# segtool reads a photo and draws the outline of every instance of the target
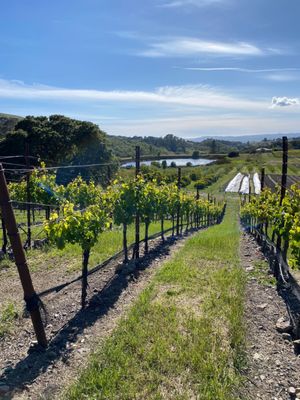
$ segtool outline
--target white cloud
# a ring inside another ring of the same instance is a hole
[[[109,91],[60,88],[37,84],[29,85],[19,81],[10,81],[0,80],[0,100],[13,99],[23,108],[22,115],[41,113],[41,106],[50,113],[60,113],[73,117],[90,120],[99,124],[103,129],[112,134],[143,135],[149,134],[160,135],[170,132],[180,135],[189,136],[210,133],[216,134],[269,132],[281,130],[285,132],[295,130],[300,124],[300,119],[297,107],[281,107],[285,105],[300,105],[300,99],[293,99],[273,97],[271,110],[269,100],[251,99],[205,85],[165,86],[157,88],[152,91],[129,91],[115,90]],[[99,109],[99,114],[94,111]],[[47,116],[47,111],[42,113]]]
[[[272,108],[279,107],[298,106],[300,105],[300,99],[298,98],[277,97],[276,97],[273,97],[271,106]]]
[[[141,104],[160,104],[184,106],[196,108],[210,108],[214,110],[220,109],[249,110],[264,110],[268,108],[268,102],[263,100],[253,100],[236,96],[208,86],[202,85],[166,86],[158,88],[152,91],[133,91],[115,90],[109,91],[59,88],[36,84],[32,85],[27,85],[19,81],[12,81],[0,80],[0,98],[13,99],[42,100],[51,100],[56,101],[63,100],[73,102],[82,102],[86,106],[101,102],[117,102],[137,104],[138,108]]]
[[[268,53],[269,50],[260,48],[252,44],[245,42],[229,42],[208,41],[190,37],[178,37],[180,38],[164,39],[158,40],[150,44],[148,49],[142,51],[136,54],[146,57],[194,57],[201,54],[205,54],[227,56],[260,56]]]
[[[235,67],[185,67],[182,69],[186,70],[197,71],[217,72],[228,71],[238,72],[253,73],[277,72],[296,71],[300,71],[300,68],[274,68],[258,69],[254,69]]]
[[[167,8],[177,8],[190,6],[199,7],[208,6],[224,2],[224,0],[173,0],[175,1],[171,1],[161,4],[160,7]]]

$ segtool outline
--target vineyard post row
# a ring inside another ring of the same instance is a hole
[[[63,207],[63,218],[59,217],[57,213],[52,215],[46,226],[48,228],[47,233],[51,232],[58,241],[58,248],[61,244],[61,240],[65,243],[69,241],[72,243],[77,242],[81,245],[83,251],[82,288],[82,308],[85,304],[87,283],[88,267],[88,260],[90,249],[96,242],[98,235],[102,232],[111,213],[111,209],[105,207],[110,203],[104,198],[104,207],[102,210],[99,204],[91,204],[86,207],[82,207],[78,210],[74,210],[74,204],[68,202]],[[10,200],[3,168],[1,168],[3,179],[3,183],[6,188],[7,199],[7,208],[5,201],[1,201],[2,213],[8,230],[13,252],[18,269],[20,277],[24,290],[24,297],[28,311],[30,312],[38,341],[42,346],[46,346],[46,339],[44,330],[42,324],[39,308],[42,304],[34,290],[29,271],[27,265],[24,251]],[[179,168],[177,185],[172,186],[170,195],[175,194],[176,200],[171,211],[173,223],[172,233],[174,236],[174,226],[175,214],[182,214],[178,221],[177,230],[182,232],[183,222],[183,214],[185,215],[187,223],[187,231],[189,226],[192,227],[200,228],[199,217],[201,214],[202,227],[221,222],[225,210],[225,206],[221,209],[220,205],[216,208],[214,199],[208,197],[209,200],[205,206],[205,201],[196,211],[192,211],[192,207],[197,207],[194,196],[189,196],[183,193],[181,198],[180,191],[180,185],[181,171]],[[154,185],[154,181],[147,184],[137,173],[137,179],[132,182],[135,193],[133,200],[136,201],[141,196],[154,204],[157,200],[156,196],[160,195],[160,189]],[[66,236],[62,239],[60,230],[57,224],[63,223],[65,229],[70,229],[80,233],[76,237],[72,236],[72,232],[65,231]],[[80,230],[77,222],[83,226],[88,225],[93,230],[88,232],[93,235],[92,244],[90,235],[84,236],[80,236],[85,229]],[[141,183],[149,187],[155,195],[148,199],[149,191],[140,193],[141,187]],[[138,205],[137,210],[145,221],[145,210]],[[75,180],[71,184],[71,188],[75,181],[75,189],[77,184],[83,185],[83,180]],[[84,185],[91,187],[94,193],[97,189],[93,183],[87,184]],[[137,161],[137,172],[139,172],[140,159],[138,154]],[[14,224],[11,230],[9,215],[13,220]],[[5,191],[0,184],[1,194],[4,196]],[[69,223],[72,222],[69,226],[65,224],[64,217]],[[147,244],[148,236],[145,236],[145,244]],[[93,201],[97,202],[95,196],[92,196]],[[167,215],[169,211],[164,211],[164,215]],[[154,215],[148,219],[153,221]],[[18,244],[13,243],[14,237]],[[34,176],[34,172],[29,172]],[[86,201],[92,200],[87,198]],[[75,220],[76,224],[72,225]],[[28,172],[28,168],[24,171]],[[76,218],[72,217],[76,214]],[[20,259],[18,254],[21,254]]]
[[[262,190],[261,195],[242,207],[242,220],[249,231],[257,236],[259,241],[263,239],[267,242],[276,250],[277,260],[274,264],[274,274],[277,279],[282,278],[282,267],[287,270],[280,260],[287,266],[287,257],[289,248],[291,248],[291,263],[299,267],[300,257],[300,229],[299,225],[300,213],[300,191],[295,184],[287,191],[288,146],[288,141],[286,137],[282,137],[283,152],[282,157],[282,168],[280,192],[276,193],[272,193],[267,189]],[[268,238],[268,230],[271,228],[272,237]],[[264,176],[264,168],[261,175]]]
[[[136,259],[139,259],[139,254],[140,234],[140,216],[138,211],[136,212],[135,223],[135,244],[134,255]],[[136,179],[140,174],[140,146],[136,146],[136,152],[135,159],[136,169],[135,173]],[[139,196],[139,193],[137,193],[137,196]]]
[[[47,347],[47,341],[45,332],[40,312],[40,300],[35,291],[33,285],[25,254],[16,222],[9,194],[2,164],[0,162],[0,203],[2,216],[5,222],[8,234],[15,258],[15,262],[17,267],[24,294],[24,298],[27,310],[30,314],[32,322],[38,343],[43,347]]]

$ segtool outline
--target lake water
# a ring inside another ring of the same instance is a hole
[[[157,160],[149,160],[141,161],[141,165],[145,165],[150,166],[152,162],[156,161],[162,163],[162,161],[166,161],[167,162],[167,166],[171,166],[169,165],[173,162],[177,163],[176,164],[176,166],[186,166],[187,163],[191,163],[192,166],[207,165],[211,163],[216,160],[203,159],[201,158],[198,159],[188,158],[172,158],[174,159],[169,159],[163,160],[165,159]],[[136,162],[132,161],[131,162],[127,162],[121,165],[121,167],[134,167]]]

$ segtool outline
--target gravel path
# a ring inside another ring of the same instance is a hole
[[[258,246],[253,238],[246,234],[242,234],[241,245],[241,259],[248,276],[246,295],[246,315],[248,367],[245,376],[246,377],[243,399],[284,400],[297,398],[295,392],[299,393],[300,400],[300,358],[295,354],[291,336],[287,333],[279,333],[276,328],[277,320],[282,317],[288,320],[286,307],[282,299],[277,293],[275,285],[270,283],[272,278],[268,271],[268,265]]]

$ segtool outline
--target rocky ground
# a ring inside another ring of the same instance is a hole
[[[290,332],[289,320],[286,307],[282,298],[277,294],[275,281],[268,270],[268,264],[265,259],[254,239],[247,234],[243,234],[241,240],[241,254],[242,264],[247,273],[248,277],[246,296],[246,310],[247,350],[248,366],[245,372],[245,388],[241,397],[247,399],[276,400],[300,399],[300,358],[295,352],[294,346]]]

